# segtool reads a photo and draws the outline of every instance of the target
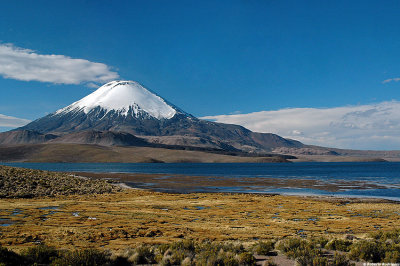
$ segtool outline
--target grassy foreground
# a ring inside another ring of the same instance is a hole
[[[18,252],[21,259],[30,259],[24,255],[29,248],[41,248],[40,244],[45,244],[56,250],[53,257],[62,260],[81,256],[105,256],[108,263],[113,263],[119,256],[131,263],[138,263],[142,251],[152,258],[154,263],[161,263],[165,256],[181,258],[180,262],[203,264],[204,260],[213,260],[234,258],[235,263],[220,263],[220,265],[252,264],[243,261],[249,252],[253,254],[263,252],[254,250],[253,245],[261,245],[270,251],[277,251],[299,261],[303,260],[306,265],[329,265],[322,261],[329,258],[329,263],[333,263],[335,256],[323,255],[326,249],[343,251],[345,258],[336,255],[337,260],[352,258],[370,261],[385,261],[398,262],[400,255],[400,232],[392,230],[400,227],[400,205],[390,202],[343,199],[326,199],[273,195],[200,193],[190,194],[171,194],[129,189],[121,191],[113,190],[109,193],[95,189],[80,193],[75,188],[81,185],[71,185],[68,193],[51,193],[46,196],[26,198],[14,196],[0,198],[0,245],[8,249],[1,249],[0,254],[11,254],[11,250]],[[42,174],[41,181],[52,191],[58,187],[57,182],[46,183],[55,174],[41,171],[34,171],[24,177],[27,179],[33,174],[37,176]],[[18,172],[32,171],[13,168],[6,168],[8,175],[1,175],[0,192],[4,189],[5,180],[11,176],[22,176]],[[187,248],[181,245],[192,245],[198,249],[189,254]],[[311,263],[308,254],[313,258],[321,258],[317,264]],[[79,179],[94,185],[98,181]],[[79,178],[64,175],[75,180]],[[215,255],[201,255],[204,252]],[[104,186],[111,185],[105,181]]]
[[[135,248],[127,246],[124,250],[116,251],[93,249],[83,249],[73,250],[57,249],[41,244],[27,248],[18,253],[8,249],[0,247],[0,265],[96,265],[155,265],[246,265],[288,265],[343,266],[361,264],[360,260],[375,263],[381,262],[388,263],[396,263],[391,265],[397,265],[400,261],[400,230],[384,233],[380,232],[370,234],[370,239],[356,241],[337,239],[330,239],[323,237],[304,239],[297,237],[286,238],[276,241],[260,241],[245,248],[242,244],[212,242],[208,241],[198,242],[191,240],[185,240],[166,244],[140,245]]]

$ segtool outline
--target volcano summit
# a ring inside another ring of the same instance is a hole
[[[160,97],[151,92],[136,82],[132,81],[113,81],[106,84],[91,94],[76,102],[56,112],[56,114],[67,113],[72,111],[77,112],[82,111],[86,114],[98,109],[107,113],[112,112],[116,113],[125,117],[129,115],[137,118],[142,117],[162,119],[168,119],[173,117],[178,112],[174,107],[169,105]]]

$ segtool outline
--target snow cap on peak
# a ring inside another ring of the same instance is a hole
[[[170,106],[165,100],[145,88],[137,82],[133,81],[111,81],[102,86],[92,93],[78,101],[56,112],[55,114],[67,112],[78,109],[88,113],[95,108],[99,107],[106,110],[106,112],[115,111],[126,116],[131,109],[133,114],[137,116],[141,113],[146,113],[151,116],[158,119],[171,119],[177,112],[174,107]]]

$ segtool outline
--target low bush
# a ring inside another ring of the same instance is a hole
[[[353,244],[351,247],[349,255],[351,259],[359,260],[360,259],[364,260],[368,262],[380,262],[384,259],[386,251],[384,245],[381,243],[373,241],[363,240]]]
[[[310,239],[310,242],[314,245],[319,248],[325,248],[326,244],[330,241],[326,238],[322,237],[314,237]]]
[[[26,259],[22,256],[12,251],[7,249],[8,248],[2,247],[0,245],[0,265],[9,266],[13,266],[26,265],[27,263]]]
[[[55,259],[58,257],[58,252],[55,248],[51,247],[42,244],[36,246],[30,247],[23,251],[22,254],[28,261],[32,263],[43,264],[49,264]]]
[[[348,266],[352,265],[346,255],[335,252],[331,265],[336,266]]]
[[[392,231],[386,232],[382,231],[378,231],[370,234],[371,238],[372,238],[377,241],[382,242],[387,242],[388,240],[393,243],[398,244],[400,243],[400,229],[397,229]]]
[[[326,248],[328,249],[341,251],[346,252],[347,252],[350,250],[350,246],[354,243],[352,241],[339,239],[335,239],[330,241],[326,244]]]
[[[160,263],[160,265],[180,265],[186,257],[185,258],[185,254],[183,250],[167,250],[164,255]]]
[[[98,266],[103,265],[107,266],[108,265],[112,265],[112,262],[108,253],[94,249],[83,249],[85,250],[68,251],[63,254],[58,258],[52,261],[51,265],[58,266],[76,266],[87,265]]]
[[[387,251],[385,254],[385,260],[384,258],[383,262],[388,263],[400,263],[400,252],[397,250],[393,250],[395,251]]]
[[[239,254],[237,259],[239,264],[242,265],[256,265],[256,261],[252,253],[248,252],[244,252]]]
[[[298,265],[339,266],[345,266],[352,265],[348,259],[369,261],[374,262],[400,263],[400,255],[399,230],[391,232],[379,232],[374,234],[372,240],[352,240],[354,241],[336,239],[328,242],[325,238],[316,238],[304,239],[297,237],[290,237],[282,239],[275,243],[271,241],[260,241],[246,249],[243,245],[234,243],[224,243],[207,241],[199,242],[188,240],[159,245],[142,245],[135,248],[129,248],[112,254],[108,252],[94,249],[89,249],[70,251],[61,251],[45,245],[39,245],[28,248],[19,254],[0,246],[0,266],[17,265],[56,265],[61,266],[72,265],[120,265],[118,266],[145,264],[172,265],[214,265],[225,266],[254,265],[256,262],[254,254],[271,256],[274,248],[284,253],[287,257],[296,261]],[[341,251],[334,254],[328,254],[324,248]],[[263,265],[276,265],[270,260],[266,260]]]
[[[316,246],[315,243],[310,242],[306,240],[298,238],[287,238],[279,241],[276,246],[278,250],[282,251],[282,252],[290,258],[296,259],[297,258],[301,258],[301,260],[311,259],[315,257],[319,257],[323,255],[321,249]]]
[[[272,241],[259,241],[259,242],[253,245],[252,247],[252,251],[257,254],[260,255],[269,255],[274,249],[274,245],[276,244]]]
[[[156,262],[155,259],[155,255],[150,246],[145,245],[141,245],[135,249],[133,255],[128,258],[129,261],[136,265],[137,264],[152,264]]]

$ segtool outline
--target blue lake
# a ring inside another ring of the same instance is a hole
[[[210,176],[232,178],[238,179],[245,178],[276,178],[277,180],[286,179],[315,180],[333,184],[344,181],[349,185],[349,182],[370,184],[379,186],[379,188],[363,189],[349,187],[334,192],[321,189],[317,187],[309,188],[300,188],[295,186],[279,188],[272,186],[254,189],[240,187],[222,187],[214,188],[210,187],[206,192],[232,192],[297,194],[343,196],[385,198],[400,201],[400,163],[394,162],[373,162],[339,163],[304,162],[304,163],[220,163],[217,164],[209,163],[185,163],[175,164],[153,163],[149,164],[141,163],[2,163],[2,164],[11,166],[53,171],[72,172],[129,173],[168,174],[177,174],[191,176]]]

